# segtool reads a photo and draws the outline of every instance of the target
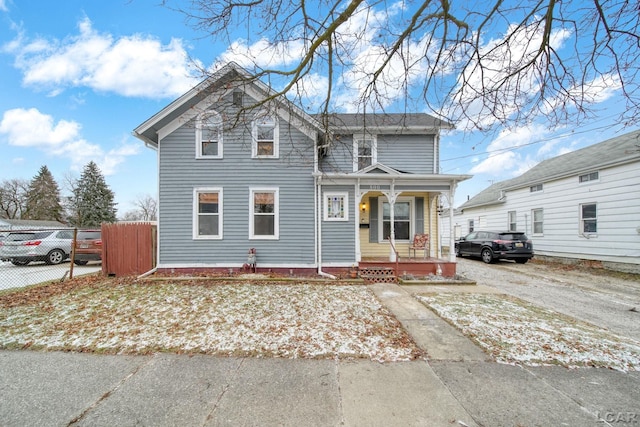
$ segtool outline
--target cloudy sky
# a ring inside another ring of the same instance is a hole
[[[200,80],[198,69],[232,59],[242,64],[247,56],[256,58],[264,66],[277,66],[295,61],[302,46],[291,45],[273,50],[265,49],[266,40],[248,41],[240,36],[227,45],[204,37],[187,24],[183,15],[157,5],[158,0],[115,0],[106,2],[73,0],[0,0],[0,181],[13,178],[30,179],[46,164],[66,194],[66,180],[78,177],[84,165],[91,159],[98,164],[115,194],[120,216],[132,207],[132,202],[138,197],[157,194],[156,154],[131,135],[131,131]],[[520,128],[486,134],[460,130],[447,133],[442,138],[441,166],[443,173],[475,175],[473,179],[460,185],[455,202],[456,206],[494,182],[517,176],[544,159],[602,141],[623,132],[632,131],[614,123],[620,104],[620,95],[614,85],[596,94],[599,117],[581,125],[549,130],[542,119]],[[375,37],[360,37],[358,49],[363,58],[376,53]],[[326,87],[326,77],[316,73],[309,81],[315,84],[307,88],[311,94]],[[351,98],[353,93],[337,90],[336,100]],[[356,33],[362,23],[355,19],[350,23]],[[388,96],[400,96],[401,92],[388,87]],[[358,81],[358,74],[354,72],[344,80]],[[385,20],[382,11],[377,19]]]

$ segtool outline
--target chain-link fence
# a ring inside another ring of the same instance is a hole
[[[88,257],[89,261],[85,258],[77,258],[72,248],[86,247],[90,244],[78,239],[78,246],[76,240],[79,233],[77,229],[67,228],[54,228],[20,229],[14,227],[10,229],[0,229],[0,290],[23,287],[51,281],[60,281],[73,276],[95,273],[101,271],[101,260],[95,260],[100,255]]]

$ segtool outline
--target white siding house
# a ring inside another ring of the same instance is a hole
[[[622,263],[634,271],[640,268],[640,131],[636,131],[563,155],[543,161],[522,175],[513,179],[495,183],[466,202],[454,211],[453,228],[456,238],[475,230],[514,230],[526,232],[533,241],[535,254],[544,256],[601,261],[605,263]],[[448,216],[443,215],[443,232],[449,231]]]

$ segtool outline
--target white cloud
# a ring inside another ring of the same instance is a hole
[[[491,155],[486,159],[472,168],[469,173],[474,174],[479,174],[483,173],[495,176],[504,176],[506,171],[512,169],[517,163],[517,154],[512,151],[508,151]]]
[[[0,0],[0,11],[8,11],[8,7],[6,5],[6,1],[4,0]]]
[[[517,150],[523,149],[529,145],[534,144],[543,139],[548,135],[548,130],[540,125],[532,125],[525,127],[521,127],[513,130],[507,129],[502,130],[496,139],[495,139],[487,146],[486,150],[488,157],[474,166],[469,173],[476,174],[484,173],[496,176],[504,176],[509,175],[516,176],[526,171],[538,162],[537,160],[528,158],[523,159]],[[540,155],[545,153],[539,150]],[[548,146],[548,151],[552,146]]]
[[[80,136],[81,125],[73,121],[59,120],[56,124],[52,116],[42,113],[34,107],[30,109],[16,109],[5,111],[0,122],[0,134],[6,135],[7,142],[14,146],[36,148],[50,155],[69,159],[73,170],[80,170],[89,160],[93,160],[98,164],[105,175],[113,174],[119,164],[125,161],[128,156],[134,155],[139,152],[139,146],[122,142],[118,148],[105,152],[99,145],[91,143]]]
[[[112,35],[99,33],[93,29],[91,21],[87,17],[79,23],[79,34],[60,41],[41,39],[27,40],[21,30],[17,38],[3,46],[3,51],[16,54],[15,66],[24,72],[23,84],[49,90],[51,95],[56,95],[68,87],[88,87],[96,91],[112,92],[125,96],[155,98],[175,97],[181,95],[198,82],[193,76],[193,67],[180,39],[173,39],[165,46],[159,40],[150,36],[136,35],[115,39]]]

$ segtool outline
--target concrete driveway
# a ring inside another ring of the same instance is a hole
[[[613,333],[640,341],[640,281],[629,275],[623,275],[601,271],[596,272],[583,269],[565,267],[533,262],[523,265],[507,262],[500,262],[488,265],[479,260],[467,259],[459,259],[457,270],[458,274],[476,281],[478,285],[484,285],[535,304],[579,319],[609,330]]]
[[[71,265],[68,261],[57,265],[50,265],[40,262],[35,262],[25,266],[16,266],[8,262],[0,262],[0,290],[23,287],[53,280],[59,280],[66,276],[69,277],[69,272]],[[74,265],[74,277],[101,271],[102,264],[92,262],[84,266],[80,266]]]

